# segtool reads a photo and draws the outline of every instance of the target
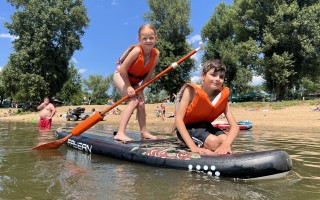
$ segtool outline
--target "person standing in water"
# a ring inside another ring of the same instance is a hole
[[[146,125],[146,112],[144,102],[144,97],[143,90],[138,92],[136,95],[135,89],[139,87],[139,83],[143,84],[151,79],[151,77],[159,58],[159,51],[154,47],[156,43],[157,39],[157,35],[156,30],[152,25],[148,24],[144,24],[139,28],[138,33],[138,37],[139,45],[136,45],[130,52],[125,59],[116,69],[113,79],[114,86],[118,89],[122,96],[129,96],[128,102],[127,106],[122,112],[120,123],[118,131],[114,137],[115,140],[126,141],[131,141],[132,139],[125,135],[125,131],[126,127],[135,108],[137,108],[137,115],[141,133],[141,137],[145,139],[157,139],[157,137],[147,132]]]
[[[40,111],[39,115],[40,117],[38,125],[38,128],[41,130],[50,129],[51,127],[52,122],[52,118],[54,115],[56,111],[56,110],[55,106],[51,103],[50,104],[49,99],[50,98],[46,97],[44,98],[44,102],[37,107],[38,111],[39,109]]]

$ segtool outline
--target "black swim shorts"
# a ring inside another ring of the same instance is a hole
[[[202,147],[203,146],[205,141],[210,134],[212,134],[218,136],[222,134],[224,134],[226,133],[222,130],[213,126],[212,125],[211,123],[207,122],[200,122],[202,123],[192,124],[187,124],[186,127],[188,132],[190,136],[194,142],[198,147]],[[177,136],[179,139],[180,140],[184,142],[179,132],[177,130]]]

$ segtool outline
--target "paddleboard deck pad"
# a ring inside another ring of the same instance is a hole
[[[67,140],[66,144],[71,147],[88,153],[97,154],[140,163],[153,166],[180,169],[192,171],[203,172],[209,175],[219,177],[227,177],[239,179],[271,179],[284,177],[289,173],[292,167],[292,162],[287,152],[281,150],[259,151],[240,153],[235,153],[230,155],[218,156],[209,156],[191,152],[188,148],[183,147],[179,141],[175,138],[152,140],[146,140],[136,139],[141,134],[133,133],[127,133],[127,135],[135,140],[125,143],[113,140],[113,132],[93,129],[90,129],[78,136],[73,136]],[[60,139],[65,137],[71,133],[72,128],[58,128],[55,135]]]

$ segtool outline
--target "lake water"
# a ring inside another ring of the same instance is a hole
[[[235,152],[281,149],[288,152],[293,162],[293,168],[287,177],[274,180],[250,181],[237,181],[230,179],[213,177],[203,174],[180,170],[153,167],[97,155],[89,155],[63,145],[59,150],[50,150],[36,151],[30,150],[40,142],[50,142],[56,139],[54,135],[56,128],[63,126],[69,126],[69,124],[55,124],[51,131],[40,132],[35,123],[0,122],[0,199],[97,199],[137,199],[141,200],[148,199],[215,199],[255,199],[260,200],[265,199],[316,200],[320,199],[320,133],[307,133],[291,131],[284,132],[280,131],[254,130],[240,133],[233,146]],[[148,127],[155,134],[172,137],[166,127]],[[112,130],[117,127],[99,124],[95,128]],[[137,126],[128,128],[136,130]]]

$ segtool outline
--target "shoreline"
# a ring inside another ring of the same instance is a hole
[[[290,131],[307,133],[317,133],[320,129],[320,112],[311,112],[312,106],[310,105],[297,105],[275,110],[268,108],[254,108],[238,107],[237,104],[230,104],[230,108],[234,116],[237,121],[248,120],[253,123],[253,128],[250,130],[257,130],[261,131],[265,130]],[[161,104],[146,104],[147,120],[147,127],[152,126],[163,126],[172,127],[175,118],[167,118],[170,112],[174,113],[174,104],[166,103],[166,116],[165,121],[162,121],[161,117],[157,118],[155,114],[155,108]],[[78,124],[83,120],[73,121],[67,121],[65,117],[60,117],[61,115],[66,114],[69,108],[73,109],[79,107],[84,107],[86,112],[90,112],[94,107],[96,111],[104,111],[109,105],[81,105],[79,106],[62,106],[56,107],[57,111],[53,119],[53,123],[63,123]],[[39,117],[39,112],[34,112],[23,114],[12,114],[9,116],[3,117],[8,112],[10,108],[0,108],[0,121],[11,122],[15,122],[38,123]],[[120,115],[113,115],[110,111],[104,118],[104,120],[98,123],[115,125],[117,126],[120,120]],[[135,119],[135,111],[128,124],[130,126],[138,126],[138,123]],[[120,105],[116,107],[123,111],[126,105]],[[226,121],[225,117],[214,121]],[[14,108],[10,110],[16,113],[18,109]]]

